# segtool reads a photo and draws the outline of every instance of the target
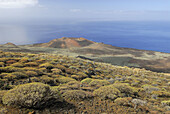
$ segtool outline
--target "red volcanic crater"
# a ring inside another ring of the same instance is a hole
[[[88,46],[95,43],[95,42],[88,40],[84,38],[76,38],[65,37],[61,38],[52,40],[51,41],[47,43],[35,44],[32,46],[45,47],[60,48],[66,48],[79,47],[83,47]]]

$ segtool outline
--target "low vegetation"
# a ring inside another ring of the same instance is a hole
[[[60,96],[56,91],[54,93],[51,89],[50,86],[46,85],[42,83],[28,83],[30,84],[25,84],[16,86],[14,89],[12,89],[5,93],[3,97],[2,98],[3,104],[5,104],[9,106],[19,106],[29,108],[40,108],[45,107],[53,103],[54,103],[55,99],[57,101]]]
[[[84,60],[77,58],[54,54],[38,54],[22,53],[4,52],[0,51],[0,109],[0,113],[5,113],[9,114],[12,113],[16,114],[25,113],[33,113],[37,114],[42,113],[46,113],[50,114],[57,113],[114,113],[122,114],[127,113],[169,113],[170,109],[170,104],[169,100],[170,96],[170,90],[169,86],[170,80],[170,75],[161,73],[158,73],[143,69],[115,66],[109,64],[89,61],[90,60]]]

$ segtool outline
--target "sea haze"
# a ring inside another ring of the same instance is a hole
[[[41,24],[23,25],[17,26],[19,25],[9,26],[0,26],[0,32],[1,36],[0,38],[4,39],[0,41],[0,43],[4,43],[11,39],[11,41],[17,44],[42,43],[47,42],[51,40],[56,38],[67,37],[83,37],[96,42],[102,42],[106,44],[110,44],[114,46],[123,47],[133,48],[146,50],[150,50],[170,53],[170,23],[168,22],[133,22],[129,21],[129,22],[116,21],[112,22],[111,21],[107,22],[84,22],[78,23],[56,24]]]

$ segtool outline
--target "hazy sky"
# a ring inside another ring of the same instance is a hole
[[[35,34],[41,34],[34,31],[36,24],[43,25],[43,24],[50,25],[67,24],[88,21],[166,21],[170,21],[170,0],[0,0],[0,43],[12,42],[18,44],[22,44],[36,42],[39,40]],[[31,25],[35,26],[30,29],[34,32],[29,32],[24,24]],[[41,29],[47,29],[45,27]]]
[[[105,21],[110,20],[108,21],[117,20],[136,20],[134,21],[143,20],[153,20],[166,21],[170,20],[170,0],[0,0],[0,22],[3,23],[23,22],[28,21],[33,21],[37,22],[38,21],[51,20],[55,20],[72,21],[70,20],[79,21]]]

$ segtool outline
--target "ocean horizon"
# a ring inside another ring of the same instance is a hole
[[[61,24],[29,24],[13,25],[7,26],[9,25],[0,25],[0,35],[1,33],[0,39],[2,39],[0,42],[2,44],[8,42],[10,42],[15,43],[20,45],[25,44],[44,43],[56,38],[67,37],[83,37],[96,42],[102,42],[106,44],[108,44],[119,47],[131,48],[156,51],[170,53],[170,23],[166,22],[157,22],[159,21],[151,22],[152,21],[145,22],[139,21],[141,22],[133,21],[99,21],[97,22],[85,22]]]

